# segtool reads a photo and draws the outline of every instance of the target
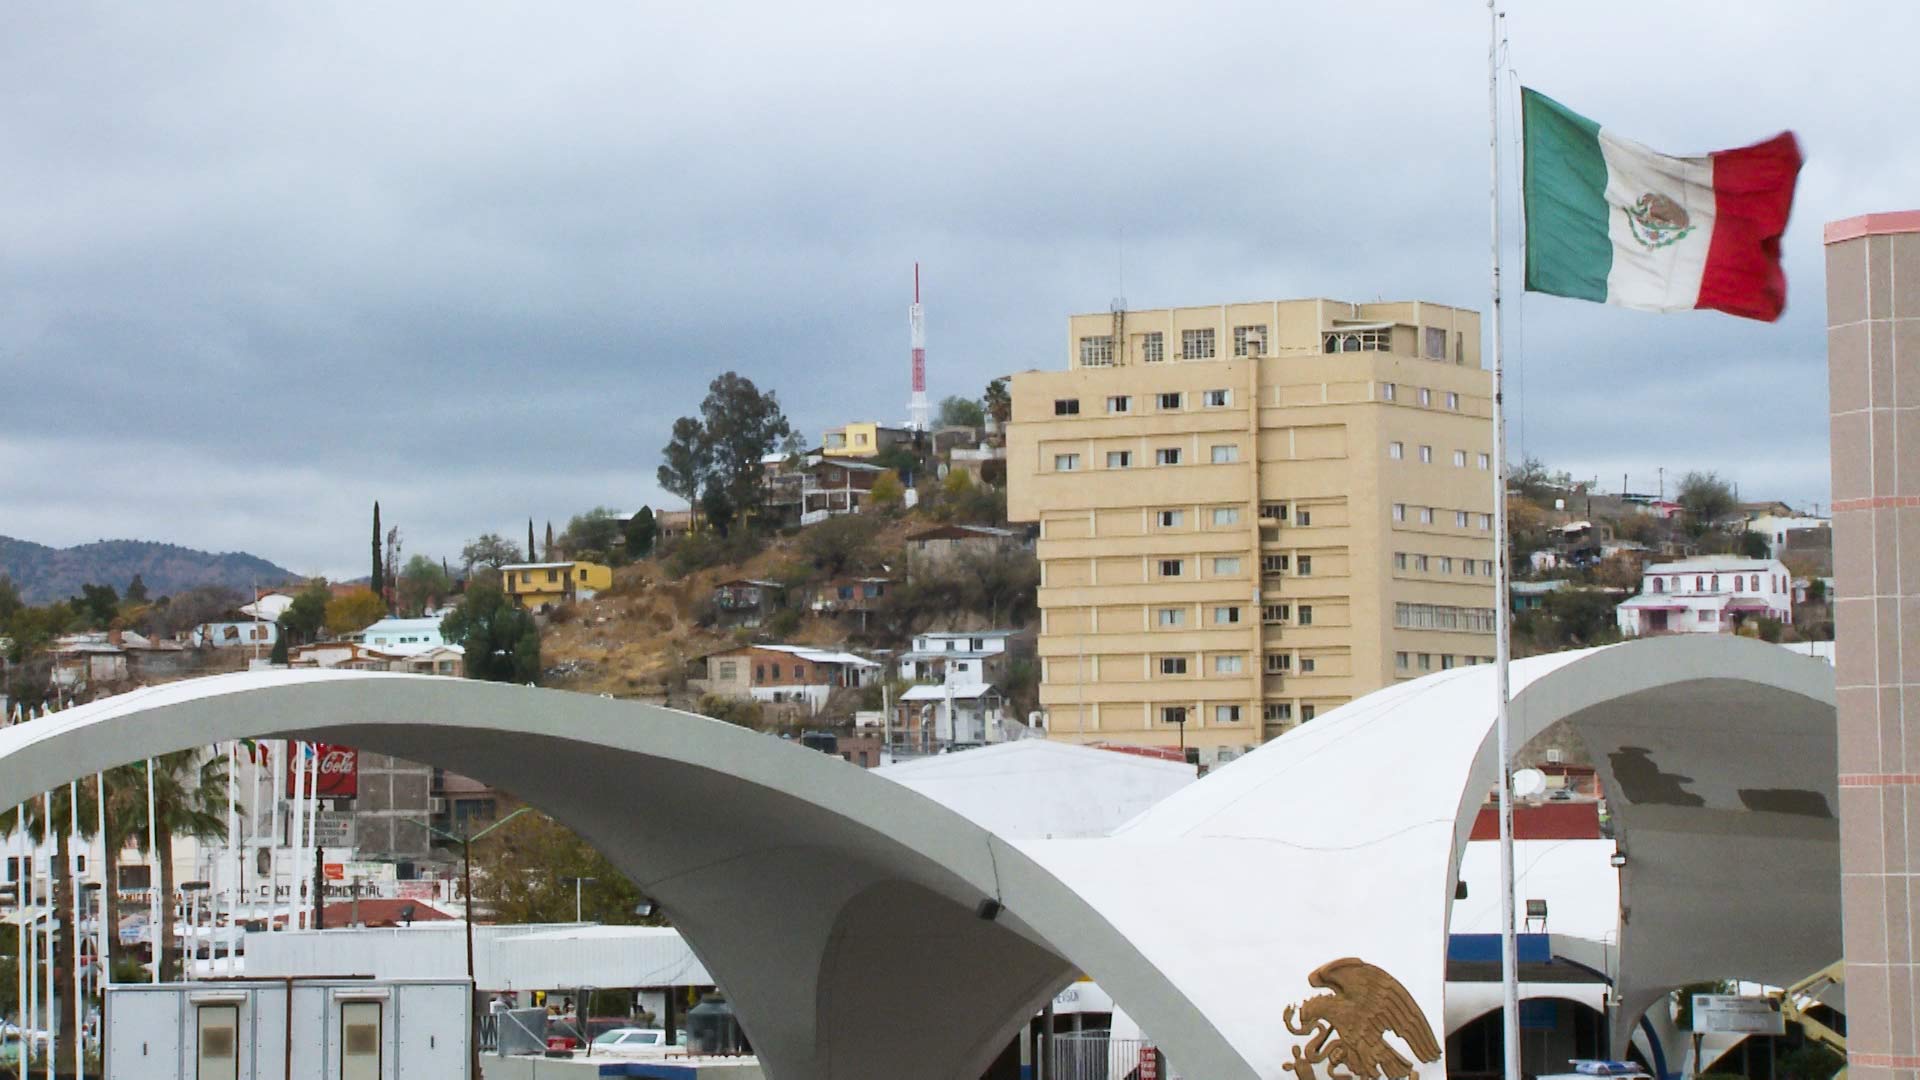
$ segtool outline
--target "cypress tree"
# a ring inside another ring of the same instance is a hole
[[[530,517],[528,524],[528,560],[530,563],[539,561],[539,555],[536,546],[535,533],[533,521]]]
[[[372,543],[372,569],[370,581],[370,588],[376,595],[384,598],[385,594],[380,507],[376,499],[373,510]]]
[[[551,522],[546,522],[545,543],[545,551],[547,560],[552,560],[555,556],[555,551],[554,530]]]

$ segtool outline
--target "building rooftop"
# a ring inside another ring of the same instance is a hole
[[[1775,561],[1770,559],[1753,559],[1731,556],[1702,556],[1669,563],[1652,564],[1644,569],[1647,574],[1670,574],[1675,573],[1749,571],[1762,572],[1767,571],[1775,565]]]

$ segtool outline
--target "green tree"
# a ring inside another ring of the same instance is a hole
[[[901,506],[904,500],[905,488],[895,472],[887,471],[876,477],[869,492],[869,498],[874,506],[886,510],[893,510]]]
[[[83,584],[78,607],[85,620],[95,628],[107,628],[119,613],[119,598],[115,589],[110,585]]]
[[[279,619],[281,632],[295,639],[289,644],[304,644],[315,640],[325,624],[328,604],[331,598],[331,592],[324,579],[315,578],[295,596],[292,602]]]
[[[434,601],[448,598],[452,593],[452,582],[441,565],[425,555],[417,554],[407,562],[400,576],[398,595],[400,610],[405,617],[420,617]]]
[[[161,981],[172,981],[178,978],[181,951],[174,945],[176,917],[171,899],[175,892],[173,851],[175,838],[186,837],[205,842],[225,839],[227,756],[195,748],[153,758],[154,821],[160,881],[162,921],[159,929]],[[147,853],[149,837],[145,800],[145,765],[133,767],[138,786],[138,798],[128,798],[120,810],[133,818],[130,838],[137,849]]]
[[[985,412],[1003,429],[1011,418],[1011,399],[1007,379],[999,378],[991,381],[986,388],[984,396]]]
[[[497,570],[506,565],[520,561],[519,553],[512,543],[495,533],[487,533],[465,545],[461,553],[464,573],[470,576],[477,565]]]
[[[625,541],[629,556],[633,558],[646,558],[652,554],[658,535],[658,525],[654,514],[650,507],[643,506],[625,526]]]
[[[1737,545],[1739,554],[1748,559],[1767,559],[1771,557],[1771,550],[1766,537],[1761,533],[1749,530],[1741,533]]]
[[[682,498],[694,509],[712,471],[712,455],[701,421],[692,417],[681,417],[674,422],[670,442],[661,449],[662,462],[657,471],[657,480],[663,489]]]
[[[128,585],[124,598],[128,605],[143,605],[149,602],[149,593],[141,575],[137,571]]]
[[[531,614],[515,606],[498,587],[486,583],[469,586],[457,608],[442,621],[443,638],[464,648],[466,677],[491,681],[533,683],[539,677],[541,650],[538,626]]]
[[[538,812],[524,814],[505,824],[483,842],[472,846],[477,893],[490,904],[495,920],[502,923],[541,923],[570,922],[575,918],[576,880],[581,918],[605,924],[659,923],[657,916],[644,919],[634,913],[645,894],[594,847],[564,825]]]
[[[9,836],[21,831],[36,844],[52,838],[55,846],[52,866],[55,931],[54,956],[54,996],[66,1002],[73,1001],[73,951],[76,941],[76,928],[73,923],[73,883],[71,875],[71,836],[77,827],[84,841],[94,835],[93,823],[97,820],[95,795],[90,782],[78,785],[79,801],[77,816],[68,785],[55,788],[48,797],[33,798],[0,814],[0,833]],[[55,1050],[56,1071],[69,1072],[74,1068],[75,1034],[70,1023],[60,1027]]]
[[[1737,506],[1730,484],[1718,477],[1717,473],[1692,471],[1685,474],[1681,481],[1676,500],[1688,515],[1690,525],[1697,529],[1703,529],[1732,514]]]
[[[354,589],[340,596],[330,598],[325,607],[324,624],[327,630],[336,636],[357,632],[385,617],[388,613],[385,602],[369,589]]]
[[[954,395],[945,398],[940,402],[937,416],[936,425],[940,427],[963,427],[976,428],[984,426],[985,412],[980,402]]]
[[[379,501],[375,500],[373,508],[372,535],[372,567],[370,581],[370,587],[376,596],[385,597],[387,584],[385,580],[381,522]]]
[[[585,513],[572,517],[560,538],[560,545],[570,558],[578,558],[590,552],[604,558],[611,558],[621,547],[623,521],[606,507],[596,507]]]
[[[878,519],[865,515],[835,515],[808,528],[800,534],[799,549],[826,577],[836,577],[867,564],[874,558],[872,546],[882,526]]]
[[[737,516],[752,516],[760,508],[762,495],[762,459],[774,451],[792,430],[773,391],[761,392],[752,381],[731,371],[714,378],[701,408],[701,422],[713,469],[712,480],[726,495]]]
[[[529,518],[527,529],[527,562],[539,562],[539,555],[536,547],[535,532],[532,518]]]

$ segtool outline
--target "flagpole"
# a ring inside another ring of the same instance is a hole
[[[161,937],[161,888],[163,877],[160,862],[161,857],[157,841],[157,822],[154,782],[155,760],[150,757],[146,759],[145,787],[150,875],[149,933],[152,963],[151,984],[160,984],[164,944]]]
[[[1496,670],[1495,675],[1495,724],[1497,733],[1500,870],[1500,915],[1503,997],[1504,1080],[1522,1080],[1515,900],[1511,753],[1509,719],[1510,683],[1510,621],[1507,502],[1506,495],[1508,468],[1505,442],[1502,351],[1502,306],[1499,141],[1498,137],[1500,14],[1496,0],[1488,0],[1489,26],[1488,65],[1490,148],[1491,347],[1494,492]]]

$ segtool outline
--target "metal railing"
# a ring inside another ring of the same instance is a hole
[[[1048,1041],[1048,1080],[1145,1080],[1166,1075],[1164,1063],[1158,1060],[1145,1071],[1140,1067],[1148,1055],[1157,1055],[1152,1043],[1138,1039],[1113,1039],[1104,1030],[1078,1033],[1063,1033],[1052,1035]]]

